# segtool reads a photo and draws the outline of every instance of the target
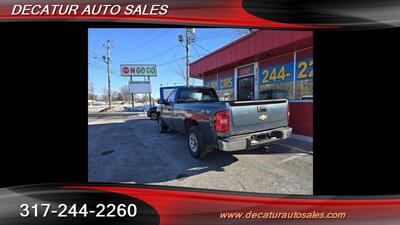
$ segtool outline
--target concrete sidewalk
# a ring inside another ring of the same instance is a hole
[[[302,152],[304,153],[313,154],[313,143],[311,142],[302,141],[290,138],[287,139],[281,142],[275,143],[275,145],[279,145],[280,146],[285,147],[294,151]]]

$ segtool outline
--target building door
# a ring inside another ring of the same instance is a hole
[[[254,98],[254,77],[253,75],[251,76],[241,77],[237,79],[237,100],[241,101],[248,100],[253,100]]]

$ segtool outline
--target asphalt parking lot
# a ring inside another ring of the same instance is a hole
[[[142,113],[129,113],[123,112],[115,113],[109,112],[107,113],[90,113],[88,120],[89,125],[88,132],[89,145],[88,154],[88,176],[90,182],[116,182],[175,186],[237,191],[267,193],[296,194],[312,194],[313,174],[313,167],[312,144],[293,140],[288,140],[271,145],[268,151],[262,149],[232,152],[213,151],[205,160],[198,160],[193,158],[188,151],[185,136],[174,132],[163,134],[159,133],[156,122],[149,119]]]

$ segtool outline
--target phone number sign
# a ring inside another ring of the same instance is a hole
[[[125,64],[120,66],[121,74],[121,76],[157,76],[157,66],[154,64]]]
[[[293,62],[288,63],[284,64],[270,66],[266,67],[260,69],[260,83],[263,84],[269,84],[282,82],[286,82],[293,81]]]
[[[297,80],[309,79],[313,78],[313,58],[304,58],[306,59],[301,59],[296,62],[296,72],[294,75],[294,69],[293,65],[294,63],[292,62],[260,68],[260,72],[259,76],[261,85],[293,81],[293,76],[295,76]]]

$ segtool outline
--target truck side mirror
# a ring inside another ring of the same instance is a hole
[[[157,102],[159,104],[164,104],[164,101],[162,99],[158,99]]]

